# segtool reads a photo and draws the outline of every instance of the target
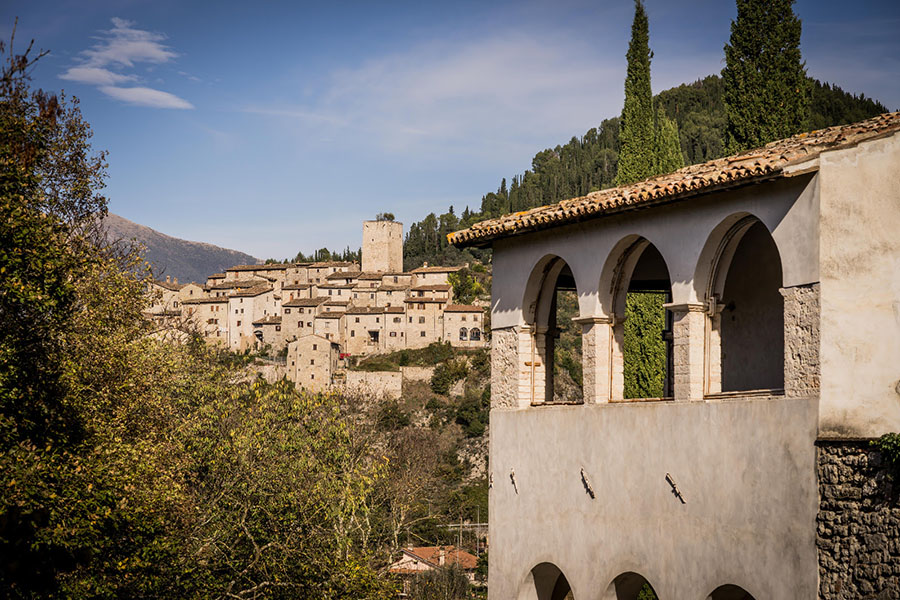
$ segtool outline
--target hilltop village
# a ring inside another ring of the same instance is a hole
[[[178,284],[177,278],[151,282],[154,301],[148,315],[159,322],[177,322],[200,333],[207,343],[216,344],[235,352],[266,349],[273,353],[286,353],[287,377],[303,388],[323,389],[335,383],[343,373],[348,358],[425,347],[437,341],[461,348],[484,348],[484,306],[455,304],[449,277],[464,267],[423,266],[403,272],[403,224],[395,221],[364,221],[361,263],[337,261],[281,264],[238,265],[209,276],[205,283]]]

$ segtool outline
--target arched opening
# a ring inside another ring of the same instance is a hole
[[[603,600],[659,600],[653,588],[646,578],[639,574],[634,572],[627,572],[619,575],[609,585],[603,597]]]
[[[665,260],[655,246],[644,238],[636,238],[619,257],[613,277],[611,305],[613,312],[611,367],[611,399],[656,399],[671,398],[673,388],[672,349],[672,316],[663,306],[671,300],[671,282]]]
[[[526,321],[530,330],[530,339],[524,360],[524,372],[528,374],[529,400],[531,404],[554,403],[579,403],[583,401],[582,352],[581,326],[573,320],[578,317],[579,311],[576,284],[571,269],[565,261],[558,257],[548,257],[532,276],[532,285],[536,298],[532,303],[526,302]]]
[[[472,341],[480,341],[481,339],[481,333],[479,329],[477,328],[472,328],[470,331],[469,335],[469,339]]]
[[[518,595],[518,600],[574,600],[574,595],[565,576],[559,568],[550,563],[541,563],[531,570]]]
[[[708,596],[707,600],[755,600],[751,594],[738,586],[729,584],[718,587]]]
[[[780,290],[782,283],[782,270],[780,257],[775,243],[766,227],[754,217],[748,216],[737,222],[726,235],[716,259],[713,275],[707,293],[710,317],[707,351],[707,394],[730,393],[753,391],[780,392],[784,385],[784,306]]]
[[[464,327],[459,329],[459,340],[462,341],[466,341],[468,338],[468,333],[467,329]]]

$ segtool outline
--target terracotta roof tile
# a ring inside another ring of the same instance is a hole
[[[454,546],[436,546],[432,547],[420,547],[406,548],[401,551],[406,554],[424,562],[434,567],[440,566],[441,562],[441,553],[444,552],[444,565],[457,564],[464,570],[471,570],[476,568],[477,564],[477,557],[463,550],[459,550]]]
[[[454,267],[438,266],[433,266],[423,267],[425,266],[414,269],[409,272],[415,274],[424,273],[447,273],[459,271],[463,268],[459,266]],[[448,235],[454,235],[453,233]]]
[[[455,305],[451,304],[444,307],[444,312],[474,312],[483,313],[484,309],[480,307],[472,305]]]
[[[310,288],[312,286],[309,284],[290,284],[282,286],[282,290],[305,290]]]
[[[424,285],[411,288],[412,291],[449,291],[452,286],[445,284],[434,284],[432,285]]]
[[[589,219],[630,209],[694,197],[706,193],[735,187],[749,183],[785,176],[785,168],[817,157],[822,152],[852,146],[864,141],[881,137],[900,131],[900,112],[884,114],[855,124],[834,127],[801,134],[735,155],[685,167],[677,171],[625,186],[593,192],[587,195],[477,223],[467,229],[448,234],[447,238],[450,243],[459,247],[488,245],[494,240]]]
[[[331,274],[326,277],[326,280],[353,279],[359,278],[360,272],[358,271],[338,271]]]
[[[254,297],[268,292],[273,291],[273,288],[267,285],[260,285],[253,287],[238,291],[230,295],[230,297]]]
[[[316,307],[328,301],[328,297],[319,297],[315,298],[303,298],[291,300],[282,304],[282,307]]]
[[[227,303],[228,299],[225,295],[220,297],[211,297],[188,299],[183,300],[181,304],[208,304]]]
[[[282,323],[282,318],[279,316],[273,315],[269,315],[261,319],[252,322],[253,325],[278,325]]]
[[[385,311],[385,309],[381,307],[374,307],[357,306],[353,307],[349,307],[345,314],[350,315],[364,315],[371,314],[369,315],[383,314]]]

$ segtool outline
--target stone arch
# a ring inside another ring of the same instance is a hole
[[[780,293],[783,275],[782,262],[778,247],[767,226],[753,214],[743,212],[730,215],[714,228],[701,252],[695,272],[694,285],[697,296],[705,311],[704,390],[705,395],[760,390],[780,390],[784,384],[783,366],[784,330],[783,300]]]
[[[468,332],[467,328],[463,327],[461,327],[459,331],[459,341],[467,341],[468,339]]]
[[[626,394],[625,386],[626,352],[626,334],[634,334],[625,325],[629,293],[659,291],[663,295],[659,306],[660,318],[664,324],[665,360],[662,389],[653,397],[670,397],[672,393],[672,373],[671,318],[662,307],[662,302],[671,302],[672,287],[667,262],[654,244],[643,236],[632,234],[621,239],[613,248],[607,258],[601,273],[598,299],[604,318],[608,321],[609,337],[608,363],[605,369],[608,375],[608,400],[615,401],[631,397],[645,397],[649,394]],[[642,283],[636,286],[638,277]]]
[[[718,587],[708,596],[706,600],[755,600],[751,594],[739,586],[730,584],[726,584]]]
[[[648,580],[643,576],[635,572],[625,572],[614,578],[605,591],[602,600],[636,600],[639,598],[657,598],[655,590]]]
[[[469,339],[472,341],[480,341],[481,339],[481,333],[480,329],[474,327],[470,329],[469,335]]]
[[[554,369],[557,346],[556,342],[563,328],[575,328],[571,320],[557,320],[558,296],[562,293],[573,293],[577,312],[577,286],[570,265],[558,255],[548,254],[541,258],[534,267],[526,285],[522,306],[525,325],[521,328],[518,346],[521,378],[519,388],[520,403],[540,404],[557,400],[570,402],[581,402],[582,390],[568,386],[563,395],[555,385]]]
[[[545,562],[537,565],[531,569],[520,587],[516,600],[574,600],[575,596],[567,579],[561,570],[555,564]]]

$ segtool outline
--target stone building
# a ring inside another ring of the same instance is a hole
[[[660,599],[900,598],[900,513],[881,455],[867,442],[900,427],[900,112],[851,125],[812,132],[634,184],[483,222],[449,236],[455,246],[493,247],[490,539],[490,597],[494,599],[633,599],[649,584]],[[670,324],[666,345],[666,385],[662,398],[626,398],[623,382],[626,297],[635,291],[664,293]],[[556,296],[566,290],[576,293],[583,348],[583,402],[554,402],[553,350],[557,333]]]
[[[362,263],[362,272],[403,272],[403,224],[392,220],[381,220],[379,221],[364,221],[363,226]]]
[[[337,343],[317,335],[307,335],[288,343],[287,364],[288,378],[300,387],[314,391],[325,391],[332,383],[332,379],[340,364],[340,349]]]

